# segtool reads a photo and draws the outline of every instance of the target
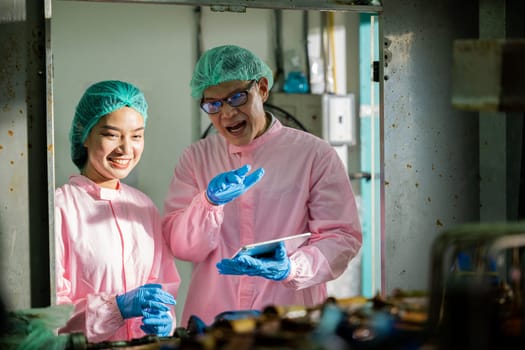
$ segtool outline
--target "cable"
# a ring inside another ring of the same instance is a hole
[[[267,102],[264,105],[266,110],[267,109],[272,109],[279,112],[283,114],[287,119],[283,119],[283,117],[279,118],[279,114],[275,116],[284,124],[306,132],[309,132],[302,122],[301,123],[298,119],[288,112],[280,107],[274,105]],[[288,119],[292,121],[292,123],[286,120]]]
[[[310,94],[311,92],[311,81],[310,62],[308,42],[309,20],[309,16],[308,11],[303,11],[303,41],[304,45],[305,65],[306,75],[308,84],[307,93]]]
[[[310,133],[310,131],[304,126],[305,125],[290,113],[280,107],[274,105],[267,102],[264,105],[265,110],[270,110],[268,111],[274,112],[275,117],[280,120],[283,125],[291,127]],[[203,139],[213,132],[215,132],[215,129],[212,123],[210,123],[202,134],[200,139]]]
[[[275,47],[274,51],[275,53],[275,57],[276,71],[274,77],[274,85],[272,86],[272,90],[277,85],[279,90],[282,90],[282,86],[284,85],[284,71],[283,64],[282,41],[282,11],[278,9],[274,10],[275,24]]]

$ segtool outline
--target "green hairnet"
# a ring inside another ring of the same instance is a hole
[[[198,99],[202,98],[204,90],[211,86],[217,85],[225,81],[240,80],[258,80],[263,77],[266,77],[268,81],[268,88],[271,89],[273,82],[273,75],[272,71],[264,61],[246,49],[233,45],[225,45],[210,49],[201,56],[196,64],[190,84],[192,97]]]
[[[69,136],[71,145],[71,157],[75,165],[81,170],[84,166],[87,160],[87,151],[83,144],[88,136],[91,130],[102,117],[125,106],[133,108],[142,115],[146,125],[148,105],[142,92],[136,87],[129,83],[116,80],[100,81],[92,85],[86,90],[77,105]]]

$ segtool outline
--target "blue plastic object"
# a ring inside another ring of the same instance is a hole
[[[216,265],[220,274],[229,275],[240,275],[257,276],[277,281],[283,280],[289,275],[291,267],[290,261],[286,253],[286,250],[283,242],[280,243],[273,256],[269,257],[255,257],[242,253],[233,259],[223,259],[218,263]]]
[[[164,311],[154,310],[147,310],[142,320],[143,324],[141,325],[141,329],[147,334],[151,334],[163,337],[170,336],[172,328],[173,323],[173,319],[168,313]]]
[[[116,301],[119,309],[124,319],[141,316],[158,311],[163,311],[165,312],[169,310],[167,304],[172,305],[176,304],[175,298],[169,293],[162,290],[162,286],[159,284],[147,284],[120,295],[116,295]]]
[[[309,93],[309,84],[306,77],[304,73],[297,71],[291,71],[287,76],[285,83],[283,87],[284,92],[289,93]]]
[[[256,170],[251,174],[247,175],[251,168],[251,165],[245,165],[235,170],[222,173],[213,178],[208,185],[206,194],[209,201],[217,205],[223,205],[233,200],[241,195],[258,182],[264,176],[264,169],[260,168]]]

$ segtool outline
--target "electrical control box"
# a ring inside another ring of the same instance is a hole
[[[348,146],[346,145],[335,145],[331,147],[333,147],[341,160],[342,160],[344,168],[345,168],[346,172],[348,172],[348,162],[349,164],[348,157]]]
[[[270,98],[268,102],[284,110],[292,115],[302,123],[308,131],[326,140],[333,145],[356,145],[356,121],[355,98],[353,94],[342,95],[328,94],[300,94],[278,93],[271,93]]]

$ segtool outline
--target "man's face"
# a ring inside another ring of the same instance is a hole
[[[266,78],[261,78],[258,82],[241,80],[229,81],[209,87],[204,91],[202,101],[203,103],[210,102],[222,103],[222,105],[217,113],[213,114],[209,114],[210,120],[218,132],[230,143],[234,145],[240,146],[248,144],[265,131],[266,125],[266,119],[263,105],[268,96],[268,83]],[[236,107],[230,106],[225,100],[235,101],[238,98],[242,98],[245,92],[247,99],[245,103]]]

